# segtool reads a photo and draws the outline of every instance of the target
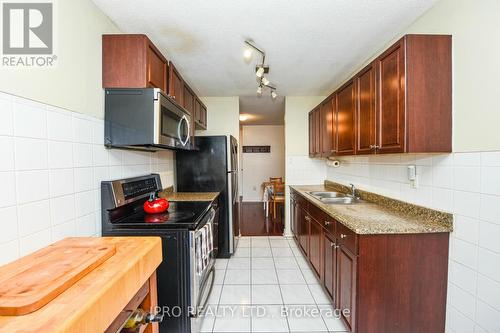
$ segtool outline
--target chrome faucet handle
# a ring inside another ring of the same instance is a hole
[[[350,183],[349,183],[351,191],[351,195],[352,197],[356,197],[356,188],[354,184]]]

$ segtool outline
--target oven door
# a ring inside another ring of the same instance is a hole
[[[187,149],[190,148],[190,130],[191,116],[188,114],[174,101],[160,92],[158,92],[158,97],[155,103],[155,144],[163,145],[175,148]]]
[[[215,274],[215,248],[213,244],[215,228],[214,229],[217,210],[212,207],[195,231],[191,231],[189,235],[190,239],[190,265],[191,287],[190,311],[192,319],[191,326],[191,331],[196,333],[201,326],[204,314],[207,308],[207,302],[214,284]]]

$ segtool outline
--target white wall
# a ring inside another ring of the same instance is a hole
[[[54,17],[56,21],[55,34],[57,65],[52,68],[11,68],[0,66],[0,91],[12,94],[99,118],[103,118],[103,94],[101,80],[101,34],[106,33],[115,33],[119,32],[116,26],[89,0],[56,1]]]
[[[323,160],[309,158],[308,133],[308,112],[320,103],[326,97],[322,96],[287,96],[285,99],[285,163],[286,185],[322,184],[326,176],[326,166]],[[291,235],[289,210],[289,190],[287,187],[285,206],[285,235]]]
[[[153,172],[161,173],[164,188],[173,184],[173,152],[152,153],[117,150],[109,150],[104,147],[104,124],[103,120],[6,94],[0,93],[0,183],[2,187],[0,194],[0,224],[2,228],[0,235],[0,265],[32,252],[64,237],[73,236],[97,236],[101,235],[100,194],[100,181],[141,175]]]
[[[232,135],[239,141],[239,98],[237,97],[199,97],[207,107],[208,111],[208,116],[207,120],[208,126],[207,130],[203,131],[197,131],[196,135]]]
[[[283,177],[285,180],[285,146],[284,125],[254,125],[250,126],[242,126],[242,132],[241,145],[267,145],[271,146],[271,153],[242,153],[242,165],[243,169],[242,176],[242,186],[243,201],[262,201],[262,191],[261,184],[269,179],[269,177]]]

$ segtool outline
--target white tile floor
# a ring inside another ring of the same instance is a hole
[[[281,332],[348,332],[341,320],[336,317],[328,297],[323,290],[314,274],[293,240],[282,237],[245,237],[240,240],[236,254],[230,259],[218,259],[216,263],[216,278],[201,332],[219,333],[226,332]]]

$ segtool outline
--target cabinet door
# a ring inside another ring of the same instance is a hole
[[[351,81],[343,86],[337,93],[337,155],[355,155],[355,86],[353,81]]]
[[[381,153],[396,153],[405,151],[405,84],[404,51],[403,42],[399,42],[375,60],[377,75],[377,139],[378,151]]]
[[[148,44],[147,51],[147,87],[159,88],[166,92],[167,85],[166,83],[167,77],[167,67],[166,63],[158,53],[152,44]]]
[[[323,272],[324,279],[324,283],[325,287],[333,301],[333,305],[336,306],[336,297],[335,293],[336,289],[336,245],[335,238],[331,235],[327,233],[324,233],[323,241],[324,257],[324,274]]]
[[[203,104],[201,104],[201,114],[200,121],[204,127],[206,129],[208,125],[207,116],[207,109],[205,105]]]
[[[169,94],[178,104],[183,105],[184,82],[181,76],[175,67],[172,62],[170,62],[169,67]]]
[[[315,137],[314,128],[315,124],[314,117],[314,111],[310,111],[308,115],[309,136],[309,155],[310,157],[314,157],[315,155],[315,150],[314,152],[315,146]]]
[[[356,90],[356,135],[356,154],[370,154],[375,153],[376,137],[376,121],[375,98],[375,71],[373,65],[369,65],[355,78]]]
[[[353,331],[355,331],[353,327],[353,320],[355,313],[356,285],[357,261],[356,256],[343,246],[340,246],[337,252],[337,305],[341,312],[343,318]]]
[[[318,276],[322,279],[322,263],[321,265],[322,257],[322,253],[323,245],[322,247],[323,230],[319,222],[311,218],[310,221],[310,226],[309,231],[310,235],[309,240],[309,258],[312,265]]]
[[[314,110],[314,138],[315,146],[314,150],[315,156],[319,156],[321,153],[321,128],[320,130],[321,124],[321,120],[320,109],[318,106],[318,108]]]
[[[321,157],[329,157],[332,153],[332,145],[333,139],[332,141],[333,131],[333,115],[332,98],[328,98],[326,101],[321,104],[320,113],[320,129],[321,151]]]
[[[309,230],[310,218],[307,214],[303,209],[299,209],[298,220],[299,243],[302,249],[306,254],[306,256],[309,256]]]
[[[187,84],[184,84],[183,97],[183,105],[185,109],[189,112],[193,119],[195,119],[195,112],[194,114],[195,108],[195,95],[194,93]]]

